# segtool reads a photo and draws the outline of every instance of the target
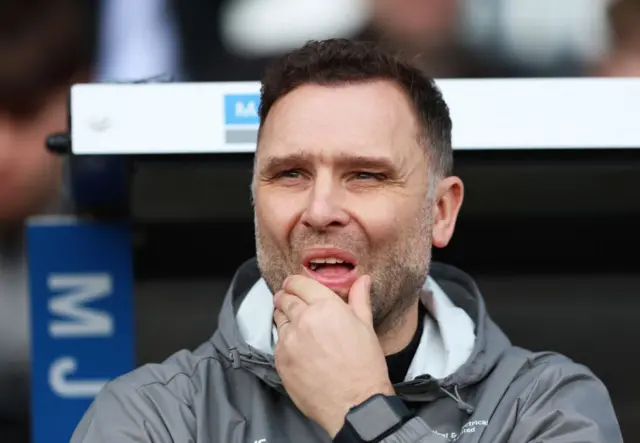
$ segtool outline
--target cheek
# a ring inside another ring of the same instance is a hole
[[[411,232],[421,230],[422,223],[426,223],[424,205],[415,200],[390,198],[391,199],[376,199],[376,201],[361,202],[352,206],[352,215],[364,229],[373,247],[385,246],[395,242],[399,238],[410,234]]]
[[[402,225],[405,212],[401,206],[392,201],[386,201],[382,199],[376,199],[376,201],[362,201],[352,204],[350,212],[366,232],[369,239],[373,246],[386,243],[391,239],[395,238],[398,231],[398,227]]]
[[[256,228],[260,231],[261,235],[265,235],[277,239],[278,242],[286,242],[289,234],[296,224],[300,217],[301,211],[295,199],[290,196],[282,196],[269,192],[260,191],[256,192],[255,201]]]

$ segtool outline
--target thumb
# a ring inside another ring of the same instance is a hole
[[[348,303],[356,315],[361,321],[370,326],[373,327],[373,320],[372,315],[370,294],[371,282],[371,277],[367,275],[362,276],[354,283],[349,292]]]

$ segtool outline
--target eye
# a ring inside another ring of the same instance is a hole
[[[353,174],[354,178],[358,180],[376,180],[381,181],[387,178],[383,175],[385,174],[362,171],[358,171]]]
[[[277,178],[292,179],[297,179],[302,178],[302,171],[298,169],[292,169],[290,170],[282,171],[276,175]]]

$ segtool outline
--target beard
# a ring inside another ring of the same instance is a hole
[[[385,334],[394,329],[404,320],[405,314],[414,304],[427,278],[431,254],[432,205],[430,201],[411,223],[393,230],[393,235],[376,244],[369,241],[364,233],[337,229],[322,232],[301,226],[294,228],[285,245],[278,243],[275,237],[264,231],[257,215],[255,221],[257,261],[262,276],[273,294],[281,289],[285,279],[290,275],[303,273],[302,251],[315,245],[326,245],[340,248],[350,252],[358,258],[358,270],[361,275],[366,274],[371,276],[371,303],[374,329],[378,335]]]

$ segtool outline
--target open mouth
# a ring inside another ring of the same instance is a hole
[[[310,270],[321,275],[328,276],[337,276],[346,274],[353,270],[356,266],[352,263],[341,259],[330,257],[328,258],[317,258],[309,260],[308,267]]]
[[[356,269],[358,264],[355,256],[348,252],[338,248],[315,248],[306,252],[303,260],[304,266],[313,278],[325,284],[346,284],[354,278]]]
[[[332,290],[338,294],[347,294],[349,290],[358,277],[358,262],[356,256],[342,249],[329,247],[325,248],[320,247],[307,250],[303,257],[302,261],[305,273],[310,277]]]

